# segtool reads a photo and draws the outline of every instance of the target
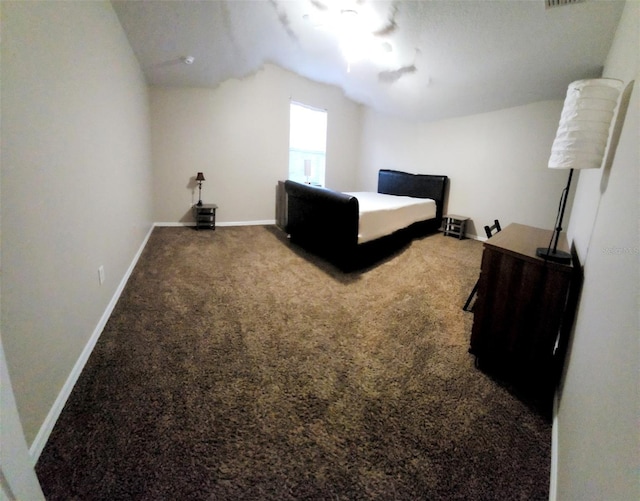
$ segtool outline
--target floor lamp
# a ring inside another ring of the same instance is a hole
[[[570,169],[569,178],[561,196],[554,231],[548,247],[537,248],[536,255],[550,261],[567,264],[571,262],[571,254],[557,249],[558,242],[574,169],[583,169],[600,168],[603,161],[615,108],[623,84],[620,80],[606,78],[575,81],[569,85],[558,128],[552,147],[548,167],[552,169]]]

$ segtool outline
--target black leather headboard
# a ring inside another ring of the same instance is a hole
[[[436,201],[437,209],[437,213],[436,218],[440,221],[443,214],[444,199],[448,177],[441,175],[436,175],[414,174],[398,171],[385,169],[380,169],[378,179],[378,192],[387,194],[416,197],[417,198],[430,198]]]

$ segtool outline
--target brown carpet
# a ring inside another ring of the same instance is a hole
[[[349,499],[409,500],[424,499],[523,500],[548,499],[550,426],[546,420],[476,368],[467,351],[473,316],[460,309],[478,276],[482,247],[479,242],[435,235],[417,239],[374,267],[346,274],[295,247],[274,226],[219,227],[215,232],[156,227],[37,464],[37,473],[48,500],[238,500]]]

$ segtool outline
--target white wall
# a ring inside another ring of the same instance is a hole
[[[181,89],[151,88],[152,146],[154,173],[155,220],[159,222],[189,222],[193,220],[189,207],[199,198],[193,177],[200,171],[205,175],[202,192],[203,202],[218,204],[217,218],[218,222],[273,222],[275,218],[275,189],[278,180],[288,178],[289,104],[292,99],[328,111],[327,161],[326,186],[340,190],[354,190],[359,151],[361,107],[344,97],[343,92],[335,87],[315,83],[272,65],[266,65],[261,71],[244,79],[227,81],[214,89]]]
[[[640,436],[638,426],[640,411],[639,385],[640,381],[640,239],[639,235],[640,167],[639,79],[640,59],[640,3],[630,0],[626,5],[604,69],[604,76],[623,80],[627,87],[622,101],[629,99],[630,81],[636,80],[613,162],[599,171],[585,171],[579,182],[570,221],[569,235],[575,244],[584,267],[584,285],[561,393],[554,431],[557,437],[557,491],[552,493],[559,500],[622,500],[640,499]]]
[[[3,346],[27,443],[33,442],[151,226],[151,174],[147,90],[139,67],[110,2],[2,2],[2,81],[2,189],[1,210],[2,244],[1,324]],[[104,286],[99,284],[97,268],[103,264],[106,274]]]
[[[487,113],[429,123],[412,123],[367,111],[364,115],[361,167],[358,178],[362,189],[376,189],[376,172],[382,167],[426,174],[443,174],[449,176],[449,192],[445,212],[472,217],[467,233],[484,236],[483,227],[498,218],[503,226],[516,222],[543,228],[553,228],[560,194],[566,183],[567,173],[548,169],[547,165],[552,144],[562,108],[562,101],[548,101]]]
[[[274,191],[277,180],[286,178],[288,158],[288,106],[291,99],[329,110],[326,186],[339,190],[376,189],[378,169],[388,168],[424,173],[446,174],[451,178],[447,211],[471,216],[470,234],[497,218],[505,225],[513,221],[552,229],[561,191],[566,183],[566,172],[547,169],[547,163],[563,101],[542,102],[495,112],[432,123],[413,123],[378,114],[347,99],[338,88],[315,83],[271,65],[267,65],[259,72],[242,80],[229,80],[215,89],[151,88],[152,146],[154,169],[155,220],[161,222],[192,222],[190,207],[199,198],[193,178],[198,171],[204,172],[203,201],[218,204],[217,221],[224,222],[273,221],[275,213]]]

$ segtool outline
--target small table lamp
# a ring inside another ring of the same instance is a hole
[[[201,193],[202,182],[206,180],[202,172],[198,172],[196,178],[195,178],[198,183],[199,193],[199,200],[197,203],[198,206],[202,206]]]
[[[309,177],[310,179],[311,173],[311,160],[309,159],[305,159],[304,162],[304,174],[306,178],[306,184],[310,184]]]
[[[576,81],[569,85],[556,136],[553,144],[548,167],[554,169],[570,169],[567,185],[561,195],[555,229],[548,247],[536,249],[536,255],[547,260],[567,264],[571,262],[571,254],[557,249],[561,227],[574,169],[600,168],[609,138],[609,131],[623,82],[615,79],[602,78]]]

